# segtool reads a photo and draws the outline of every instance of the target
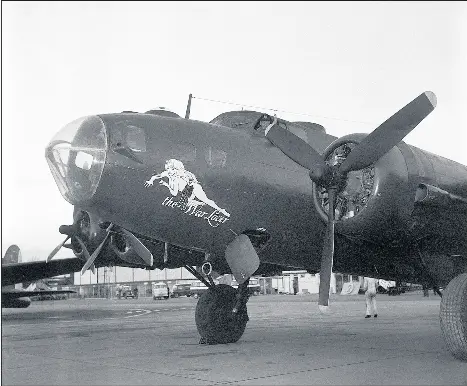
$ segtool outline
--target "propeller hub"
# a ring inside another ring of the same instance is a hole
[[[354,216],[365,207],[371,195],[374,184],[374,175],[375,171],[373,165],[362,170],[345,172],[340,171],[340,165],[343,163],[354,147],[358,145],[360,139],[359,136],[355,138],[341,138],[328,148],[324,153],[326,163],[329,167],[329,176],[320,183],[314,181],[318,186],[314,191],[314,196],[315,204],[322,218],[327,222],[328,210],[328,191],[332,188],[336,189],[336,203],[335,212],[336,220],[344,220]]]
[[[70,237],[76,234],[77,232],[77,228],[75,224],[71,225],[61,225],[59,228],[59,233],[70,236]]]
[[[326,165],[320,166],[322,165],[319,166],[309,170],[309,175],[310,179],[318,185],[321,186],[328,186],[332,180],[333,178],[333,172],[331,168]]]

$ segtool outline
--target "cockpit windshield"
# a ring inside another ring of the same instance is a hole
[[[233,111],[222,113],[208,123],[234,128],[241,128],[247,130],[255,130],[263,136],[265,129],[271,124],[271,117],[268,115],[260,112],[252,111],[243,110],[239,111]],[[307,131],[306,133],[307,126],[300,122],[298,123],[289,122],[282,119],[278,119],[278,125],[287,130],[288,130],[307,142]],[[314,125],[311,122],[310,125]]]
[[[259,112],[253,111],[245,111],[232,111],[221,114],[208,123],[234,128],[254,129],[254,126],[258,121],[263,114]]]
[[[105,162],[107,146],[107,137],[104,124],[101,118],[97,116],[88,116],[76,120],[70,123],[57,133],[46,148],[45,156],[60,192],[66,200],[73,204],[89,199],[94,195],[101,177]]]

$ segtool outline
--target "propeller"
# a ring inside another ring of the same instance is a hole
[[[80,228],[79,223],[83,220],[84,216],[81,212],[77,217],[73,224],[69,226],[65,225],[60,226],[59,232],[67,235],[63,242],[56,246],[48,256],[45,262],[50,262],[52,259],[65,244],[69,239],[74,238],[78,243],[82,249],[84,257],[86,258],[86,260],[90,257],[87,249],[84,243],[80,237],[79,232]]]
[[[88,251],[83,241],[78,237],[76,237],[76,239],[82,249],[86,261],[89,261],[91,257],[90,256]],[[95,265],[91,263],[90,268],[94,275],[95,273]]]
[[[335,203],[337,195],[345,184],[347,173],[365,168],[376,162],[403,139],[407,135],[436,107],[436,97],[433,92],[428,91],[421,94],[385,121],[353,148],[341,164],[328,165],[322,155],[306,142],[297,136],[277,125],[277,119],[266,129],[265,136],[286,155],[300,165],[309,170],[309,177],[318,185],[328,190],[328,218],[321,260],[319,297],[318,305],[321,311],[327,311],[329,304],[329,294],[334,252]]]
[[[345,173],[356,170],[360,170],[374,163],[396,145],[418,125],[427,115],[433,111],[437,103],[435,93],[428,91],[421,94],[389,118],[360,142],[360,143],[349,155],[344,161],[339,168],[340,172]]]
[[[83,275],[87,269],[91,267],[102,249],[104,245],[107,241],[110,235],[110,232],[113,226],[113,223],[110,223],[106,230],[106,234],[103,240],[100,244],[94,251],[91,256],[87,259],[85,264],[84,265],[81,270],[81,274]]]
[[[133,248],[135,252],[148,266],[152,266],[153,264],[153,257],[152,253],[148,250],[140,240],[130,232],[122,228],[122,230],[125,235],[126,236],[129,243]]]
[[[334,238],[335,216],[334,208],[337,195],[337,189],[333,187],[329,189],[328,194],[329,209],[328,210],[328,219],[326,231],[326,235],[324,241],[321,262],[320,276],[319,297],[318,303],[320,311],[324,312],[328,311],[330,286],[332,271],[334,251]]]
[[[152,253],[148,250],[140,240],[130,232],[123,228],[121,228],[122,233],[125,235],[130,245],[134,250],[137,255],[149,266],[153,266],[153,257]],[[87,269],[91,267],[92,269],[93,264],[96,259],[109,238],[112,229],[114,225],[112,222],[106,229],[106,235],[103,240],[86,262],[82,268],[81,274],[84,274]]]
[[[79,236],[78,236],[74,234],[70,234],[58,245],[54,249],[48,256],[46,260],[47,264],[52,259],[70,238],[74,237],[82,249],[83,253],[84,256],[86,260],[89,260],[90,256],[88,251],[84,243]],[[91,269],[94,274],[95,271],[95,267],[92,263],[91,268]]]
[[[64,245],[71,237],[69,234],[64,240],[63,242],[62,242],[58,245],[52,251],[48,256],[46,260],[47,263],[53,258]]]

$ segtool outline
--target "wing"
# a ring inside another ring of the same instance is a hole
[[[36,296],[43,295],[52,295],[70,293],[76,293],[76,291],[68,290],[40,290],[30,291],[20,290],[16,290],[12,290],[2,291],[2,297],[6,300],[16,299],[26,297]]]
[[[2,265],[2,286],[11,285],[17,283],[35,281],[41,279],[80,271],[84,264],[84,262],[77,258],[70,258],[68,259],[63,259],[53,260],[49,262],[43,261],[39,261],[8,264]],[[58,293],[55,290],[54,293]],[[43,295],[44,291],[41,292]]]

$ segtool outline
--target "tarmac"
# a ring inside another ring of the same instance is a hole
[[[431,294],[427,299],[420,291],[397,296],[377,295],[378,318],[364,319],[365,301],[363,295],[346,296],[336,295],[331,296],[332,313],[325,315],[319,314],[316,295],[263,295],[251,297],[248,304],[249,320],[244,336],[236,343],[223,345],[199,345],[194,315],[197,300],[193,298],[154,300],[150,298],[128,299],[74,299],[50,301],[35,301],[27,309],[2,309],[2,385],[210,385],[227,384],[250,385],[467,385],[467,364],[452,357],[443,341],[439,324],[439,298]]]

